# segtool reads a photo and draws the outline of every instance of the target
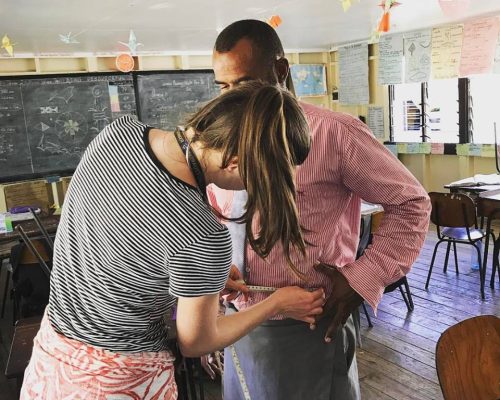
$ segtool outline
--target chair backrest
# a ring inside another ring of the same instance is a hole
[[[438,226],[453,227],[470,227],[476,224],[476,211],[474,201],[468,196],[463,194],[430,192],[429,196],[431,200],[432,207],[431,218],[431,222]]]
[[[486,315],[471,318],[461,322],[447,329],[441,336],[436,347],[436,364],[439,381],[445,400],[454,399],[500,399],[500,319],[492,315]]]

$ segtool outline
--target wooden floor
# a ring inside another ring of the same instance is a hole
[[[500,285],[497,279],[495,291],[489,288],[489,278],[491,271],[491,260],[488,265],[486,293],[486,301],[481,301],[480,297],[478,272],[470,270],[470,246],[458,246],[460,275],[456,275],[452,256],[447,275],[441,271],[444,260],[445,244],[438,255],[429,290],[425,291],[424,286],[436,238],[435,234],[432,230],[428,235],[424,248],[408,277],[415,305],[415,311],[408,314],[399,290],[385,295],[379,307],[377,318],[372,316],[373,328],[369,328],[364,316],[362,316],[362,345],[357,354],[362,395],[365,400],[382,400],[386,399],[411,400],[442,399],[435,368],[435,345],[441,333],[450,326],[475,315],[488,314],[500,315]],[[4,369],[6,356],[12,330],[10,318],[0,321],[0,369]],[[13,384],[0,375],[0,400],[12,400],[16,399]],[[208,386],[207,400],[220,400],[220,384],[213,383]],[[0,287],[3,292],[4,273],[0,280]]]

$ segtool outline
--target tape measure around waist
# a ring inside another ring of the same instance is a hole
[[[243,394],[245,400],[251,400],[250,394],[241,366],[238,356],[236,352],[236,349],[234,345],[229,345],[230,349],[232,358],[236,373],[238,377]]]
[[[265,286],[251,285],[246,285],[248,289],[252,292],[275,292],[277,289],[278,288]]]

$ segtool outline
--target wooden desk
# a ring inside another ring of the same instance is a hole
[[[50,235],[56,232],[60,219],[60,215],[47,215],[39,217],[41,222]],[[40,231],[34,220],[25,220],[27,221],[13,222],[14,227],[18,225],[22,226],[26,234],[30,237],[41,235]],[[16,231],[0,234],[0,244],[16,241],[20,240]]]

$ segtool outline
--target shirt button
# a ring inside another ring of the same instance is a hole
[[[250,272],[250,267],[246,267],[245,270],[247,273]]]

